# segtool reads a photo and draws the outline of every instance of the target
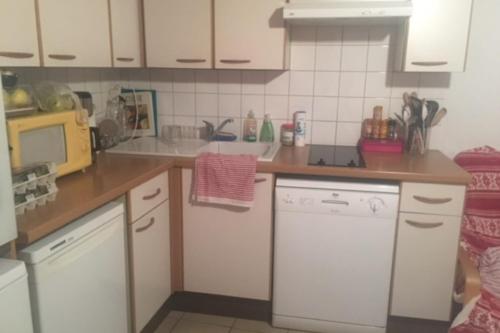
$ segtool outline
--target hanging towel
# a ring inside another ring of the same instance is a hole
[[[197,156],[195,163],[195,169],[192,196],[193,200],[200,203],[211,203],[251,208],[254,202],[255,186],[255,179],[257,163],[257,156],[253,155],[228,155],[212,153],[203,153]]]

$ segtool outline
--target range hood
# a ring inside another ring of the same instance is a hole
[[[339,20],[343,21],[359,19],[363,20],[402,19],[409,18],[412,13],[412,5],[410,0],[388,0],[384,1],[364,0],[290,0],[285,5],[283,13],[284,19],[292,23],[294,22],[323,21],[332,21]]]

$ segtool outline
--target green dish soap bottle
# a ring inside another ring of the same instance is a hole
[[[260,133],[259,140],[261,142],[267,142],[271,143],[274,142],[274,129],[271,121],[270,114],[266,114],[265,117]]]

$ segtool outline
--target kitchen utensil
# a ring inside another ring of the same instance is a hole
[[[426,104],[428,110],[428,114],[426,118],[424,119],[426,128],[427,127],[430,127],[432,121],[435,116],[435,115],[439,109],[439,103],[435,101],[431,100],[429,101],[427,101]]]
[[[433,118],[431,123],[431,127],[438,125],[441,120],[441,119],[445,117],[447,113],[447,109],[446,108],[442,108],[437,112]]]

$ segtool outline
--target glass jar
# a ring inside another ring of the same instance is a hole
[[[280,140],[282,145],[287,146],[293,146],[294,142],[294,127],[293,123],[286,123],[281,126]]]

